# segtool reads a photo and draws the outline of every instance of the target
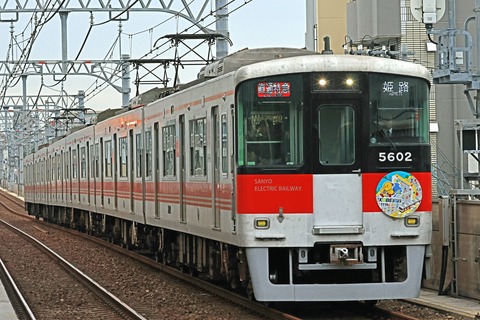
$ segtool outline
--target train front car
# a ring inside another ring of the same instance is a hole
[[[429,126],[429,72],[421,66],[391,59],[354,56],[312,55],[271,61],[240,68],[236,75],[237,162],[236,189],[236,205],[239,230],[246,252],[255,298],[260,301],[319,301],[372,300],[414,297],[419,295],[426,249],[431,240],[431,188]]]

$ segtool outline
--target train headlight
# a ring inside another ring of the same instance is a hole
[[[415,227],[419,226],[420,222],[420,218],[417,216],[409,216],[405,218],[405,225],[408,227]]]
[[[270,225],[270,222],[268,218],[256,218],[254,221],[254,225],[255,229],[268,229]]]

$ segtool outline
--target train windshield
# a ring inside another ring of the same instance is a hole
[[[303,122],[302,79],[301,75],[286,75],[246,81],[239,86],[237,98],[238,116],[238,161],[240,166],[293,166],[303,163]]]
[[[428,143],[429,130],[428,91],[428,86],[426,81],[420,79],[395,75],[371,74],[369,83],[370,93],[370,145],[390,144]]]

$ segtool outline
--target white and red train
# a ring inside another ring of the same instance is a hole
[[[270,48],[240,51],[206,67],[198,80],[150,103],[122,110],[107,110],[98,115],[96,123],[76,129],[27,156],[24,161],[26,208],[31,215],[104,237],[127,246],[152,251],[162,262],[227,280],[234,287],[243,287],[259,301],[307,301],[372,300],[413,297],[419,294],[423,268],[431,238],[432,216],[429,129],[429,72],[422,66],[392,59],[347,55],[320,55],[301,49]]]

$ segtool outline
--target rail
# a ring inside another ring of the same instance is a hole
[[[119,314],[132,319],[147,320],[145,318],[118,298],[109,292],[92,279],[78,269],[45,245],[36,239],[0,218],[0,222],[18,234],[32,243],[68,272],[78,281],[84,285],[101,299]]]
[[[7,268],[1,259],[0,261],[0,278],[3,284],[8,297],[17,315],[18,319],[32,320],[36,319],[28,304],[24,298],[22,294],[16,285]]]

